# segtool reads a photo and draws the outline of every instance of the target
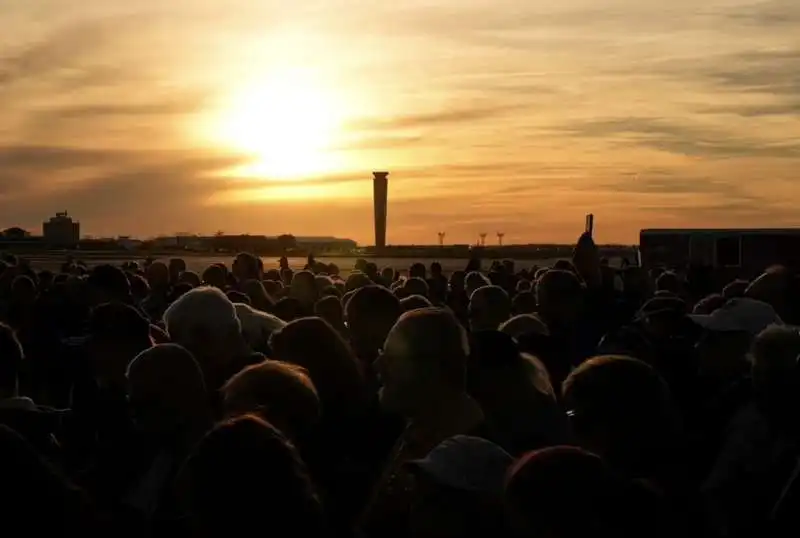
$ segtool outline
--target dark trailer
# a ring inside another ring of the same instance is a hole
[[[684,268],[690,265],[697,265],[729,270],[741,276],[756,276],[768,267],[775,265],[783,265],[800,271],[800,228],[794,229],[645,229],[640,232],[640,254],[641,264],[646,267]]]

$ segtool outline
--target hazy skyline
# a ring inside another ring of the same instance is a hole
[[[536,0],[413,0],[375,5],[358,0],[227,0],[135,0],[3,0],[0,23],[5,30],[0,55],[0,225],[39,229],[43,219],[64,208],[81,221],[85,234],[146,236],[178,232],[331,235],[372,243],[371,170],[390,170],[389,243],[436,243],[438,230],[447,232],[447,243],[474,242],[479,232],[505,231],[507,242],[571,241],[581,229],[585,212],[595,212],[600,242],[634,243],[641,227],[800,226],[800,1],[673,0],[667,4],[637,0],[563,0],[557,4]]]

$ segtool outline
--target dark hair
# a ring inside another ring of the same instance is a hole
[[[305,368],[317,388],[323,407],[323,413],[342,411],[349,412],[363,405],[366,392],[364,377],[357,360],[349,345],[329,323],[318,317],[306,317],[291,322],[273,334],[270,340],[270,345],[276,358]]]
[[[565,446],[554,446],[525,454],[509,471],[505,491],[506,504],[512,517],[527,533],[536,530],[544,534],[567,538],[583,538],[597,534],[627,538],[653,535],[658,525],[658,516],[661,497],[656,491],[639,482],[629,482],[618,476],[598,456],[578,448]]]
[[[622,356],[601,356],[586,361],[573,371],[563,383],[562,390],[564,403],[568,408],[577,434],[583,437],[599,430],[612,441],[609,454],[603,454],[612,465],[621,465],[638,472],[652,471],[658,460],[674,449],[675,437],[680,427],[669,389],[665,381],[654,368],[640,360]]]
[[[512,313],[516,315],[523,314],[528,314],[536,312],[536,298],[532,291],[524,291],[517,294],[512,301]]]
[[[180,483],[183,487],[189,511],[195,523],[201,525],[212,536],[236,535],[248,532],[266,523],[278,529],[291,529],[300,536],[319,536],[324,529],[322,506],[310,479],[305,465],[294,447],[281,432],[265,421],[252,415],[246,415],[219,424],[202,439],[187,460],[180,474]]]
[[[23,350],[12,328],[5,324],[0,323],[0,390],[15,393],[18,385],[18,381],[24,358]]]
[[[275,424],[283,428],[285,433],[290,436],[307,434],[320,418],[320,404],[316,389],[304,368],[296,365],[278,361],[268,360],[261,363],[249,366],[234,375],[222,388],[225,411],[230,414],[256,413]]]

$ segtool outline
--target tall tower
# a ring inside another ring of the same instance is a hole
[[[480,247],[484,247],[485,246],[485,242],[487,235],[487,233],[483,232],[479,234],[480,241],[479,239],[479,245]]]
[[[498,242],[499,246],[503,246],[503,241],[505,234],[504,232],[497,232],[497,234]]]
[[[387,220],[388,198],[388,172],[373,172],[373,193],[374,217],[375,245],[377,249],[382,249],[386,247]]]
[[[439,246],[442,247],[444,246],[444,239],[445,241],[446,232],[438,232]]]

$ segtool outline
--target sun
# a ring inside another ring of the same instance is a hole
[[[242,175],[271,179],[303,179],[311,176],[337,171],[340,167],[335,146],[343,130],[342,105],[332,90],[308,72],[287,69],[276,72],[269,76],[244,85],[227,99],[215,131],[220,143],[252,157],[252,161],[237,172]]]

